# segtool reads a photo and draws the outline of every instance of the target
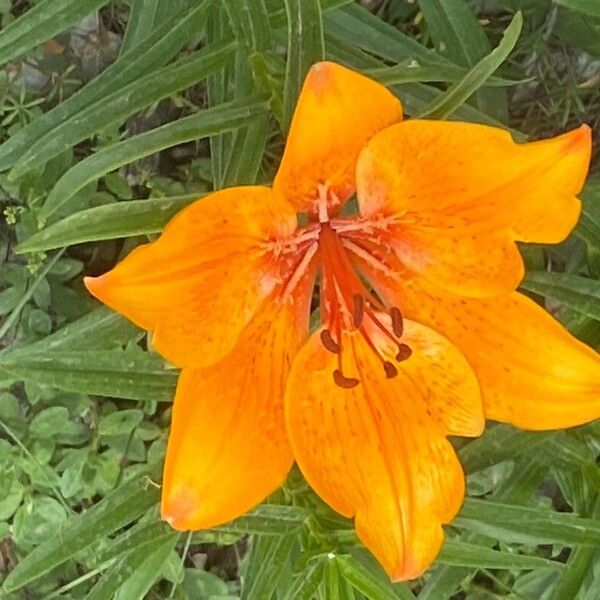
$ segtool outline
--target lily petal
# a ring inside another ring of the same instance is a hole
[[[454,343],[468,359],[480,381],[486,417],[532,430],[543,430],[576,426],[600,417],[600,355],[568,333],[564,327],[530,298],[515,292],[491,299],[471,299],[458,297],[417,278],[397,282],[374,275],[378,291],[391,302],[401,307],[404,314],[438,331]]]
[[[314,65],[307,75],[296,107],[281,164],[274,182],[274,188],[300,212],[317,212],[318,186],[327,184],[331,193],[329,199],[330,205],[333,209],[353,195],[355,188],[355,167],[360,150],[375,133],[402,118],[402,108],[399,100],[382,85],[366,77],[332,62],[321,62]]]
[[[143,328],[154,333],[152,343],[158,352],[178,366],[204,366],[216,362],[232,349],[242,331],[264,299],[276,289],[278,272],[265,248],[265,243],[292,235],[298,222],[292,208],[269,189],[261,187],[238,187],[214,193],[194,203],[177,214],[156,242],[138,247],[112,270],[100,277],[84,279],[88,290],[96,297]]]
[[[460,508],[464,493],[463,472],[452,447],[446,439],[446,434],[480,435],[484,422],[478,383],[470,367],[459,351],[436,332],[407,320],[402,340],[412,348],[412,357],[397,365],[399,374],[387,380],[380,360],[357,331],[343,334],[343,374],[360,379],[356,387],[346,389],[334,384],[332,373],[337,366],[337,357],[323,347],[318,332],[311,337],[295,359],[286,393],[286,420],[294,455],[304,475],[315,491],[337,511],[346,516],[354,516],[358,536],[380,561],[392,579],[403,580],[418,577],[435,558],[443,541],[442,524],[449,522]],[[375,342],[383,355],[393,362],[394,351],[383,337]]]
[[[580,201],[575,197],[583,185],[588,168],[591,150],[590,128],[585,125],[564,135],[542,141],[524,144],[515,143],[506,131],[486,126],[466,123],[413,120],[394,125],[374,136],[360,156],[357,169],[357,191],[360,213],[369,220],[379,216],[396,217],[388,240],[408,268],[447,290],[470,297],[484,297],[514,291],[523,274],[523,266],[513,241],[553,243],[563,240],[574,227],[580,212]]]
[[[164,472],[161,511],[163,518],[178,530],[195,530],[216,526],[242,515],[260,502],[283,482],[293,462],[284,423],[284,391],[293,356],[307,334],[307,305],[267,301],[244,331],[234,351],[219,363],[205,369],[183,369],[174,402],[173,416]]]

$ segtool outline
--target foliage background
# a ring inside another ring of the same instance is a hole
[[[283,489],[251,514],[219,530],[179,536],[158,520],[158,488],[176,372],[148,349],[144,332],[92,301],[82,288],[82,274],[101,274],[139,243],[153,239],[172,215],[202,193],[228,185],[271,181],[299,88],[308,65],[324,56],[364,71],[394,89],[410,116],[457,118],[512,128],[516,137],[535,139],[586,122],[600,135],[600,3],[593,0],[229,0],[0,0],[0,201],[2,205],[0,287],[0,569],[4,598],[252,600],[331,599],[597,599],[600,587],[600,425],[596,423],[564,432],[532,433],[497,424],[476,441],[455,440],[468,476],[469,496],[458,518],[447,529],[447,541],[436,565],[419,581],[393,586],[356,541],[350,523],[327,510],[294,471]],[[600,345],[600,182],[592,177],[585,190],[585,212],[574,235],[560,247],[522,246],[529,272],[522,286],[557,316],[573,333],[597,349]]]

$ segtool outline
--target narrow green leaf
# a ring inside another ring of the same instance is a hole
[[[528,273],[520,286],[527,290],[557,301],[568,307],[578,311],[594,320],[600,320],[600,281],[568,273],[538,272],[534,271]]]
[[[207,10],[214,0],[204,0],[180,19],[173,18],[166,21],[133,49],[121,55],[118,60],[106,69],[79,91],[62,102],[50,111],[39,116],[28,125],[14,134],[0,146],[0,171],[8,170],[28,150],[36,143],[56,128],[67,122],[72,128],[83,109],[91,105],[101,106],[111,94],[167,63],[192,37],[196,36],[206,17]],[[45,156],[39,155],[38,160],[50,160]],[[106,124],[100,123],[95,131]],[[95,130],[88,134],[93,135]]]
[[[38,214],[40,219],[46,219],[79,191],[89,183],[96,180],[106,173],[112,171],[125,164],[175,145],[228,131],[247,124],[248,120],[266,109],[267,105],[266,99],[256,98],[246,99],[207,109],[105,148],[77,164],[58,180]]]
[[[95,207],[75,213],[39,231],[15,248],[16,253],[38,252],[85,242],[159,233],[172,217],[186,206],[198,198],[198,194],[142,200],[134,200]]]
[[[258,506],[252,511],[230,523],[218,527],[213,531],[234,534],[254,534],[279,536],[289,534],[298,531],[302,526],[308,517],[308,513],[303,509],[299,507],[271,504],[264,504]]]
[[[288,32],[287,61],[284,92],[283,128],[286,132],[289,128],[293,112],[295,108],[303,82],[308,71],[313,64],[323,59],[325,55],[322,16],[319,0],[285,0],[288,22]]]
[[[0,356],[0,371],[5,372],[20,380],[33,382],[60,389],[85,394],[95,394],[112,397],[152,401],[172,401],[178,375],[176,370],[167,368],[164,362],[156,355],[145,352],[138,348],[131,348],[126,350],[105,350],[55,351],[48,353],[26,353],[22,348],[16,357],[10,353],[5,353]]]
[[[184,6],[184,0],[132,0],[127,26],[121,45],[120,54],[124,55],[147,38],[149,34],[159,27],[162,23],[175,17],[181,18],[180,15]]]
[[[263,52],[270,49],[271,45],[271,36],[269,16],[264,0],[225,0],[224,3],[228,13],[230,21],[238,39],[242,40],[250,52]]]
[[[161,542],[157,543],[153,549],[149,552],[146,550],[137,550],[136,554],[142,557],[143,560],[134,568],[126,567],[119,570],[114,576],[117,581],[123,581],[123,578],[127,577],[122,585],[118,588],[113,596],[108,595],[104,596],[105,600],[130,600],[134,598],[145,598],[151,587],[161,576],[163,568],[170,554],[174,549],[179,537],[178,533],[173,533],[170,537]]]
[[[380,576],[357,559],[349,556],[344,556],[340,555],[335,558],[341,573],[346,580],[359,592],[368,598],[368,600],[414,600],[414,596],[408,587],[402,584],[392,585],[386,575],[382,572]]]
[[[497,47],[488,55],[476,64],[465,76],[462,80],[452,86],[421,114],[418,118],[425,118],[444,119],[457,110],[475,91],[479,89],[504,61],[513,50],[520,35],[523,23],[522,14],[518,11],[505,31],[502,39]]]
[[[600,17],[600,3],[596,0],[555,0],[557,4],[561,5],[579,12],[592,16],[596,17]]]
[[[545,509],[530,508],[499,503],[471,498],[467,498],[462,509],[453,522],[455,526],[477,532],[489,537],[505,541],[537,545],[548,543],[558,543],[566,545],[600,545],[600,520],[579,517],[573,514],[556,512]]]
[[[120,124],[129,116],[154,102],[195,84],[223,65],[232,54],[235,48],[232,42],[224,44],[209,46],[181,59],[172,65],[165,67],[129,84],[83,109],[75,116],[62,123],[33,143],[16,162],[8,176],[12,179],[17,179],[38,164],[38,156],[43,156],[47,161],[81,141],[92,136],[98,131],[111,125]]]
[[[456,64],[468,67],[473,67],[491,51],[491,46],[482,26],[478,21],[473,11],[466,0],[419,0],[419,6],[423,12],[430,32],[441,55],[446,56]],[[482,90],[477,93],[475,100],[476,105],[481,111],[502,121],[506,121],[508,115],[506,95],[503,90]]]
[[[282,598],[282,600],[313,600],[316,591],[323,578],[324,563],[321,556],[311,559],[304,569],[298,575],[294,580],[292,585]]]
[[[565,567],[562,563],[535,556],[523,555],[505,551],[498,551],[480,545],[467,543],[456,539],[447,538],[440,554],[436,560],[443,564],[468,567],[478,569],[488,568],[493,569],[525,569],[548,568],[561,569]]]
[[[146,479],[142,478],[123,484],[108,494],[105,498],[70,522],[70,527],[33,549],[28,555],[24,556],[4,582],[3,588],[6,593],[13,592],[34,581],[70,559],[105,535],[109,534],[128,524],[147,511],[158,502],[158,491],[153,487],[146,487]]]
[[[254,600],[260,598],[272,598],[281,577],[286,569],[290,568],[290,556],[296,541],[296,535],[281,535],[276,537],[262,536],[257,536],[253,538],[241,596],[241,600]]]
[[[108,3],[108,0],[44,0],[2,30],[0,37],[0,66],[18,57],[72,26],[84,17]]]

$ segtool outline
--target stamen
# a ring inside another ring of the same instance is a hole
[[[398,352],[394,358],[399,362],[407,360],[412,354],[412,350],[407,344],[401,343],[398,347]]]
[[[396,337],[400,338],[403,333],[403,319],[402,315],[400,311],[397,307],[390,307],[389,312],[392,322],[392,329]]]
[[[338,344],[334,340],[332,336],[330,331],[326,329],[321,331],[320,336],[321,341],[326,350],[332,353],[336,354],[340,354],[340,348]]]
[[[353,314],[353,320],[355,328],[360,328],[363,320],[364,314],[364,297],[359,294],[354,294],[352,298],[354,307]]]
[[[396,377],[398,374],[398,370],[392,363],[388,361],[384,361],[383,363],[384,369],[386,376],[386,378],[390,379]]]
[[[344,376],[340,370],[336,369],[333,373],[333,377],[335,384],[342,388],[346,389],[350,389],[357,386],[359,384],[359,380],[355,378],[351,378]]]

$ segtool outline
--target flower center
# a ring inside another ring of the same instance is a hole
[[[395,360],[400,362],[410,357],[411,349],[401,341],[403,330],[403,320],[401,312],[398,307],[385,307],[382,303],[366,286],[357,273],[351,259],[353,253],[365,260],[372,258],[368,251],[352,241],[353,228],[348,229],[344,226],[350,221],[339,219],[333,222],[321,221],[318,240],[318,249],[322,270],[321,295],[321,307],[326,328],[321,333],[321,341],[327,350],[338,356],[338,367],[333,373],[333,378],[336,384],[344,388],[351,388],[359,384],[358,379],[344,375],[342,367],[342,336],[344,331],[358,330],[371,350],[378,358],[387,377],[392,378],[399,374],[395,364],[384,357],[374,340],[375,335],[387,337],[397,348]]]

